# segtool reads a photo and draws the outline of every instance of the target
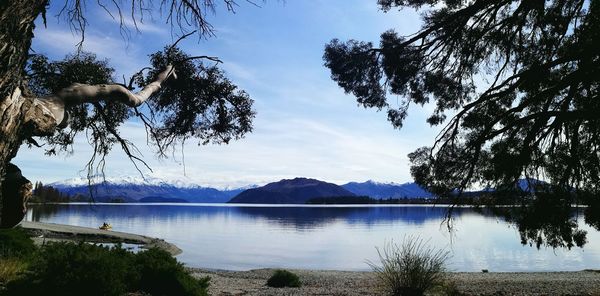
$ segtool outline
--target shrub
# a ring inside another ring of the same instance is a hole
[[[20,228],[14,228],[10,229],[0,229],[0,258],[6,258],[13,257],[24,258],[30,256],[36,249],[36,248],[32,240],[24,230]]]
[[[139,274],[139,282],[138,290],[142,291],[155,295],[180,295],[185,296],[206,295],[206,290],[208,287],[209,278],[196,279],[186,272],[183,265],[180,263],[168,253],[162,250],[156,249],[152,249],[138,253],[135,259],[135,264]]]
[[[406,237],[401,245],[397,245],[393,241],[386,244],[383,249],[376,248],[380,259],[381,266],[369,261],[367,262],[376,274],[380,287],[385,294],[390,295],[400,295],[405,296],[422,295],[428,290],[433,287],[444,284],[446,267],[445,269],[445,263],[449,257],[449,252],[428,246],[428,242],[420,238],[412,237]]]
[[[295,274],[289,271],[285,270],[275,270],[272,276],[267,280],[267,286],[280,288],[281,287],[300,287],[301,283],[299,277]]]
[[[120,295],[126,292],[128,280],[132,278],[128,271],[133,254],[117,247],[111,250],[105,247],[81,243],[77,244],[64,243],[52,243],[43,247],[32,261],[29,269],[31,273],[21,279],[11,283],[7,286],[9,294],[21,295]]]
[[[197,280],[185,272],[182,265],[167,253],[160,250],[150,250],[135,254],[122,248],[118,245],[112,248],[82,243],[78,244],[64,243],[51,243],[41,248],[38,255],[32,261],[29,267],[29,272],[26,276],[11,282],[7,286],[7,295],[121,295],[131,292],[147,292],[153,295],[174,295],[191,296],[206,295],[207,279]]]

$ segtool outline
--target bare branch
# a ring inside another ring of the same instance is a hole
[[[197,59],[205,59],[216,62],[217,64],[222,63],[224,63],[218,57],[212,56],[208,56],[202,55],[204,56],[197,56],[189,57],[183,60],[185,61]]]
[[[183,35],[176,40],[176,42],[175,42],[170,46],[166,52],[169,52],[175,48],[179,42],[188,37],[197,32],[197,30],[195,30],[191,32]]]

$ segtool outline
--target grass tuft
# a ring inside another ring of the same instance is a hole
[[[380,288],[384,294],[396,296],[419,296],[434,287],[447,284],[445,277],[446,268],[445,265],[450,256],[449,252],[442,249],[436,249],[429,246],[429,242],[417,237],[406,237],[402,244],[398,245],[392,241],[386,244],[382,249],[377,248],[380,264],[367,261],[369,265],[377,275],[378,283]]]

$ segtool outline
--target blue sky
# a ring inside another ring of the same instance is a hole
[[[269,1],[260,8],[240,1],[235,13],[228,13],[222,4],[209,19],[215,29],[216,37],[206,39],[188,38],[180,46],[191,55],[215,55],[225,62],[221,66],[233,82],[248,92],[255,101],[257,116],[254,122],[254,131],[243,139],[226,145],[199,146],[189,140],[185,148],[185,176],[180,152],[167,159],[156,159],[151,147],[146,146],[145,132],[139,123],[129,122],[122,127],[123,134],[137,144],[154,173],[146,172],[148,176],[191,182],[218,187],[257,184],[298,176],[315,178],[336,183],[371,179],[384,182],[411,182],[407,154],[419,147],[432,144],[438,130],[429,126],[425,121],[432,108],[416,106],[412,108],[402,130],[394,130],[386,120],[386,113],[358,107],[354,97],[346,95],[331,79],[322,59],[324,45],[333,38],[378,42],[380,33],[392,28],[405,35],[413,33],[420,27],[419,14],[411,10],[383,12],[378,9],[375,0],[288,0],[283,1]],[[116,21],[90,0],[86,12],[89,23],[83,49],[109,59],[118,76],[128,76],[149,64],[148,55],[173,42],[180,32],[173,36],[169,27],[156,11],[151,19],[147,14],[137,33],[132,26],[129,39],[122,38]],[[84,176],[83,167],[93,152],[83,134],[78,138],[72,155],[45,156],[42,149],[23,147],[14,161],[31,180],[49,182]],[[75,50],[80,37],[71,31],[67,22],[54,17],[58,8],[51,5],[48,15],[48,26],[37,25],[33,46],[34,51],[59,59]],[[111,178],[137,174],[136,170],[116,146],[107,161],[106,177]]]

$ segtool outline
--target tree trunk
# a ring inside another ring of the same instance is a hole
[[[35,19],[45,11],[48,0],[2,0],[0,4],[0,49],[0,223],[2,227],[10,226],[14,221],[7,221],[5,214],[13,209],[2,208],[7,205],[13,206],[7,199],[15,199],[19,197],[4,196],[12,192],[5,187],[16,185],[5,182],[7,170],[10,162],[16,155],[22,141],[30,136],[32,128],[25,123],[25,116],[32,105],[32,100],[24,97],[21,92],[27,87],[24,78],[24,67],[27,59],[33,36],[34,24]]]

